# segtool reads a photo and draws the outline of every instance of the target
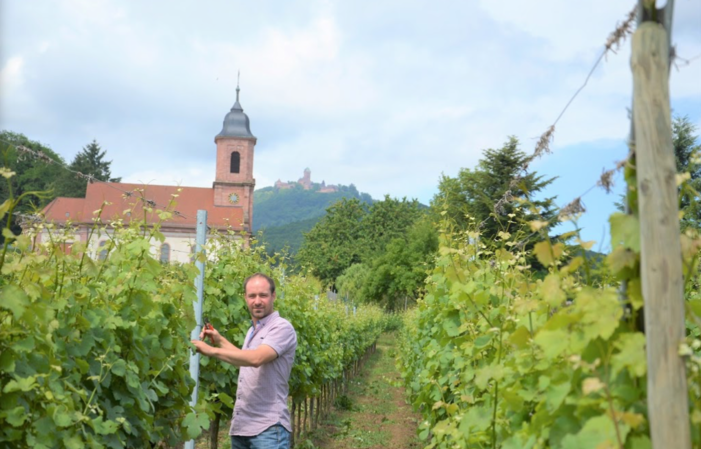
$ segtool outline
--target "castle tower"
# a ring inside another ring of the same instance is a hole
[[[228,114],[224,118],[222,131],[215,138],[217,155],[216,162],[216,176],[213,184],[214,192],[214,205],[220,207],[236,207],[243,208],[243,229],[252,234],[253,193],[255,185],[253,175],[253,169],[254,149],[257,139],[251,132],[249,118],[244,112],[239,102],[239,95],[240,89],[237,84],[236,93],[236,101]]]

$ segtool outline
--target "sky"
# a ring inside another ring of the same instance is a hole
[[[456,176],[461,168],[474,168],[484,149],[501,147],[511,135],[518,137],[523,151],[531,154],[540,135],[547,130],[582,83],[602,50],[607,37],[634,6],[634,1],[611,0],[526,2],[519,0],[436,1],[398,0],[285,0],[249,2],[234,0],[183,1],[79,0],[0,0],[0,129],[22,133],[59,153],[68,162],[95,138],[112,161],[112,174],[125,182],[210,187],[214,179],[215,137],[236,97],[237,74],[240,69],[240,100],[257,139],[253,176],[259,189],[278,181],[298,180],[308,166],[314,182],[353,185],[374,197],[415,198],[427,205],[436,192],[441,176]],[[600,64],[586,86],[557,123],[550,153],[531,165],[531,170],[556,179],[546,192],[562,207],[580,195],[587,211],[578,221],[584,240],[597,240],[596,250],[608,249],[607,218],[625,187],[619,175],[612,195],[593,188],[600,174],[626,156],[632,88],[629,38]],[[692,60],[672,68],[670,83],[671,102],[675,115],[686,115],[701,130],[701,41],[701,1],[676,0],[672,40],[680,57]]]

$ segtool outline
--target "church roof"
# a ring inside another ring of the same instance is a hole
[[[140,197],[155,202],[161,211],[173,199],[172,195],[177,195],[173,209],[179,212],[161,223],[163,227],[174,228],[195,229],[197,222],[197,209],[204,209],[208,211],[207,222],[208,226],[214,228],[226,228],[230,225],[235,230],[243,230],[243,208],[234,206],[214,206],[214,188],[208,188],[133,184],[125,183],[105,183],[98,182],[88,184],[86,198],[56,198],[43,209],[47,222],[64,223],[69,220],[74,223],[92,223],[93,212],[99,210],[104,202],[112,203],[104,206],[101,221],[105,223],[113,219],[123,218],[125,222],[143,219],[143,202]],[[149,224],[155,223],[159,220],[155,212],[147,213],[146,219]],[[122,191],[133,192],[130,196],[126,196]],[[132,211],[128,217],[124,212],[128,210]],[[136,191],[143,188],[143,192]]]
[[[248,116],[244,113],[239,101],[239,88],[237,85],[236,93],[237,91],[236,101],[230,111],[224,118],[222,131],[215,137],[215,140],[222,137],[230,137],[255,138],[250,129],[250,122]]]

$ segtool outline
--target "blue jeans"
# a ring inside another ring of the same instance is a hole
[[[290,433],[281,424],[275,424],[258,435],[249,437],[243,436],[231,436],[232,449],[289,449],[290,445]]]

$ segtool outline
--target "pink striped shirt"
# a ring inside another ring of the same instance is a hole
[[[272,347],[278,355],[276,359],[259,367],[240,367],[234,410],[229,434],[240,436],[256,436],[271,426],[279,423],[291,433],[290,415],[287,405],[289,390],[288,382],[295,355],[297,340],[295,331],[290,322],[283,318],[276,311],[261,320],[255,328],[251,327],[247,333],[242,350],[252,350],[263,344]]]

